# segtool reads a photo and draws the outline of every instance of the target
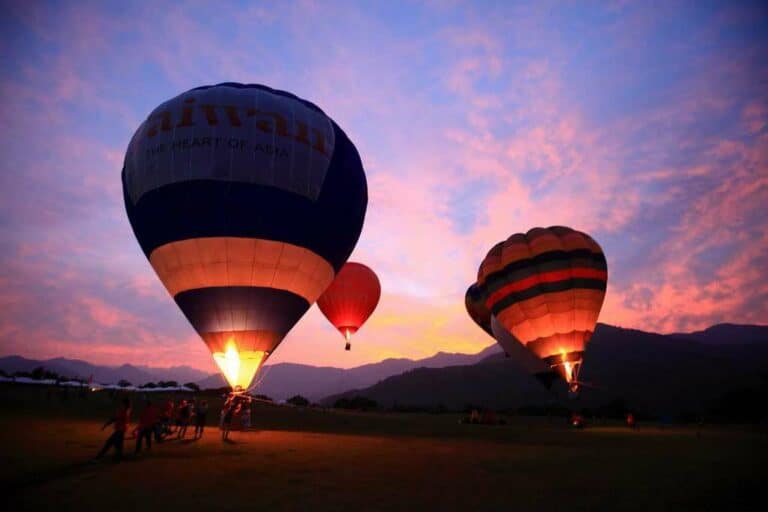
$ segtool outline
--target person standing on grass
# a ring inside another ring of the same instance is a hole
[[[201,401],[196,408],[195,425],[194,438],[198,439],[202,437],[207,417],[208,405],[206,400],[201,400]]]
[[[122,456],[124,438],[130,419],[130,399],[124,398],[115,416],[103,424],[101,431],[111,424],[114,424],[114,432],[106,441],[104,445],[97,455],[96,459],[103,457],[111,447],[115,447],[115,460],[119,461]]]
[[[146,441],[147,450],[151,450],[151,436],[156,430],[158,419],[158,408],[149,400],[147,399],[145,407],[141,414],[139,419],[137,440],[136,438],[135,453],[138,454],[141,450],[142,440]]]
[[[241,426],[243,431],[248,431],[251,426],[251,402],[249,399],[244,402],[240,414],[240,418]]]
[[[161,423],[161,435],[157,442],[162,441],[163,437],[171,434],[172,430],[171,428],[174,417],[175,403],[169,398],[165,403],[162,414]]]
[[[181,439],[185,437],[187,428],[189,423],[191,411],[190,406],[186,400],[182,400],[179,406],[178,415],[178,422],[179,428],[177,436],[177,439]]]
[[[228,403],[225,403],[224,408],[222,412],[222,440],[227,442],[235,411],[235,405],[234,401],[228,401]]]
[[[196,403],[194,398],[192,398],[188,401],[189,413],[189,423],[191,424],[195,424],[196,416]]]

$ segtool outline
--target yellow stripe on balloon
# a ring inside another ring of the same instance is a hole
[[[244,286],[273,288],[291,292],[304,298],[309,304],[313,304],[334,279],[334,268],[323,258],[308,249],[287,243],[261,239],[233,237],[207,237],[170,242],[157,248],[150,254],[150,263],[172,297],[184,291],[202,288]]]

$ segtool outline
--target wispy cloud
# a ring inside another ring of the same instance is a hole
[[[353,258],[370,264],[382,278],[383,300],[347,354],[341,348],[341,339],[314,307],[288,336],[273,359],[348,366],[390,357],[422,357],[438,351],[475,351],[492,342],[463,312],[463,293],[489,247],[510,234],[539,225],[564,224],[590,232],[603,245],[609,260],[609,288],[602,321],[666,332],[699,328],[721,321],[768,323],[768,123],[766,9],[760,4],[666,5],[661,8],[627,4],[552,10],[547,4],[507,3],[479,8],[458,2],[436,2],[400,7],[301,2],[265,7],[186,6],[11,4],[3,20],[0,128],[0,352],[43,357],[63,355],[111,363],[189,364],[214,370],[206,350],[158,282],[136,244],[124,214],[119,177],[123,152],[134,128],[158,102],[196,85],[229,80],[266,83],[313,99],[340,123],[360,149],[368,174],[370,197],[366,226]]]

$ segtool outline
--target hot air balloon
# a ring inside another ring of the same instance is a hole
[[[578,373],[582,363],[586,346],[594,330],[605,295],[607,280],[607,264],[602,249],[589,235],[566,227],[554,226],[549,228],[535,228],[525,233],[517,233],[492,248],[480,266],[476,285],[482,292],[486,307],[504,329],[560,374],[575,392],[578,386]]]
[[[121,177],[127,215],[140,246],[163,284],[208,347],[231,387],[247,388],[258,370],[291,329],[328,286],[351,253],[361,232],[367,204],[367,184],[358,151],[340,127],[317,106],[286,92],[259,85],[224,83],[192,89],[158,106],[139,127],[128,145]]]
[[[364,323],[374,311],[380,299],[381,289],[379,280],[375,273],[368,267],[362,264],[354,262],[347,262],[327,289],[318,300],[318,306],[327,319],[342,333],[346,340],[345,350],[350,350],[351,344],[351,337]]]
[[[484,298],[481,291],[476,284],[472,284],[467,290],[465,296],[465,307],[471,319],[489,335],[495,337],[491,327],[491,312],[485,307]]]

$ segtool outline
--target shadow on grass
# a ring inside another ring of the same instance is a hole
[[[23,491],[29,488],[43,485],[56,480],[98,472],[107,467],[115,466],[119,464],[132,463],[138,459],[133,453],[123,455],[122,459],[116,461],[114,458],[92,459],[84,460],[26,474],[21,477],[4,481],[1,486],[3,490],[11,493]]]

